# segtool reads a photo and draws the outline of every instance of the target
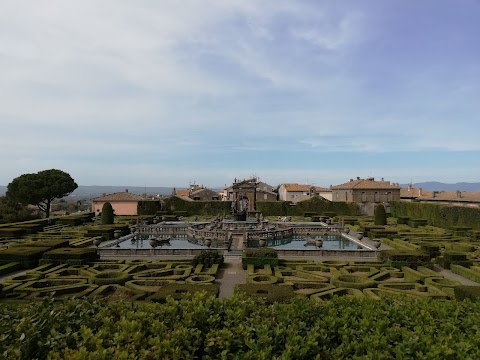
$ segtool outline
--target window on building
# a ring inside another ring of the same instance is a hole
[[[367,197],[366,192],[363,191],[361,194],[361,200],[362,202],[366,202],[367,201]]]
[[[379,202],[380,201],[379,194],[380,193],[376,192],[374,194],[374,200],[375,202]]]
[[[268,195],[266,194],[264,194],[264,200],[267,200],[268,199]]]
[[[387,201],[391,201],[392,199],[392,193],[391,192],[387,192]]]

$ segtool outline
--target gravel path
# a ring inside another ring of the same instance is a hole
[[[220,271],[216,282],[220,285],[220,289],[219,298],[229,297],[233,294],[235,285],[238,284],[243,284],[246,282],[247,274],[246,270],[243,270],[240,256],[226,256],[225,259],[224,265]]]
[[[437,265],[434,265],[434,270],[447,279],[457,281],[464,285],[475,286],[480,286],[480,284],[476,282],[472,281],[452,272],[452,271],[443,268]]]

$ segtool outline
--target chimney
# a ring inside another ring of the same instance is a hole
[[[353,179],[348,180],[351,182],[353,182]]]
[[[357,180],[360,180],[360,178],[361,177],[357,176]]]
[[[409,192],[412,191],[413,188],[411,183],[409,183],[408,186],[408,190]]]
[[[125,192],[128,193],[128,189],[129,188],[125,189]]]
[[[418,191],[418,196],[422,196],[422,188],[419,188]]]
[[[384,182],[384,178],[382,176],[381,181],[382,182]]]
[[[462,191],[457,190],[456,192],[456,196],[457,198],[461,198],[462,197],[461,192]]]

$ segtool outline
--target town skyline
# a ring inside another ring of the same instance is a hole
[[[3,102],[0,111],[0,184],[6,185],[19,175],[57,168],[69,173],[79,185],[184,186],[194,182],[210,187],[224,186],[235,178],[256,175],[270,183],[298,182],[326,186],[344,183],[353,177],[373,177],[406,184],[433,180],[448,183],[480,181],[480,145],[478,141],[480,104],[480,42],[480,3],[476,1],[357,1],[215,1],[97,1],[67,2],[58,0],[38,1],[0,3],[0,94]]]

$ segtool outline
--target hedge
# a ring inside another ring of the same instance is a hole
[[[27,233],[26,229],[19,227],[11,227],[9,228],[0,228],[0,237],[9,237],[18,238],[26,234]]]
[[[349,216],[357,215],[357,206],[355,203],[339,202],[333,202],[318,196],[315,196],[310,199],[294,203],[287,201],[256,201],[257,211],[261,212],[264,216],[303,216],[307,213],[314,214],[322,214],[326,216],[346,215]]]
[[[0,265],[12,262],[21,262],[24,268],[33,268],[38,266],[38,262],[44,253],[51,249],[48,247],[14,247],[0,252]]]
[[[145,293],[137,290],[131,289],[126,288],[120,285],[114,284],[109,285],[104,285],[100,286],[89,294],[87,298],[105,298],[109,301],[132,301],[143,300],[145,296]]]
[[[377,282],[368,278],[358,276],[350,275],[339,275],[331,277],[331,284],[337,287],[342,288],[348,288],[362,290],[366,288],[373,288],[377,286]]]
[[[279,261],[277,253],[274,249],[266,248],[249,248],[243,251],[242,258],[242,264],[244,269],[247,269],[247,264],[252,264],[256,267],[262,267],[265,265],[270,265],[272,268],[279,265]]]
[[[250,359],[413,359],[480,359],[480,350],[478,343],[478,320],[480,316],[480,303],[470,301],[432,301],[428,299],[409,299],[404,296],[397,300],[387,299],[382,300],[335,298],[327,302],[317,302],[302,298],[283,304],[266,305],[263,301],[240,296],[224,299],[213,299],[198,295],[190,299],[162,304],[143,302],[109,302],[98,300],[70,300],[59,302],[47,301],[36,303],[0,305],[0,321],[3,337],[0,343],[0,354],[7,359],[82,359],[115,359],[128,358],[151,359],[216,359],[227,358]]]
[[[64,247],[69,247],[69,240],[67,239],[50,238],[46,238],[40,238],[33,240],[22,241],[14,242],[9,243],[9,247],[26,247],[24,246],[33,247],[49,247],[50,249],[54,249]]]
[[[83,265],[95,261],[99,257],[96,249],[92,248],[61,248],[48,251],[43,254],[43,257],[38,264],[42,265],[50,263],[59,264],[65,263],[71,265]]]
[[[131,280],[131,276],[127,273],[118,271],[107,271],[105,272],[101,272],[97,274],[94,275],[92,279],[92,283],[93,283],[100,286],[101,285],[109,285],[113,284],[124,285],[127,281]]]
[[[269,304],[276,303],[281,303],[290,301],[293,298],[297,296],[292,285],[285,285],[263,284],[248,283],[250,284],[236,284],[234,291],[235,294],[244,293],[251,298],[263,298],[265,302]]]
[[[364,295],[361,290],[357,289],[349,288],[335,288],[333,289],[327,290],[322,292],[311,295],[310,299],[319,300],[330,300],[336,297],[341,296],[347,296],[356,298],[360,298],[364,297]]]
[[[3,265],[0,265],[0,276],[3,276],[22,269],[22,264],[19,262],[11,262]]]
[[[479,300],[480,296],[480,286],[475,286],[459,285],[461,286],[456,286],[454,289],[454,294],[456,299],[458,300],[462,300],[469,299],[473,301]]]
[[[455,206],[436,204],[416,202],[391,201],[390,204],[390,211],[394,217],[407,216],[413,219],[426,219],[430,225],[449,229],[456,226],[461,226],[470,227],[475,230],[480,230],[480,208],[465,207]]]
[[[450,267],[452,272],[461,276],[465,277],[465,278],[478,283],[480,284],[480,272],[475,271],[460,265],[456,265],[454,264]]]
[[[178,212],[187,213],[193,215],[210,215],[212,216],[220,214],[228,215],[231,211],[231,202],[225,201],[188,201],[176,196],[171,196],[163,200],[164,206],[162,209],[159,201],[143,201],[138,203],[137,212],[140,215],[156,215],[157,212],[161,210],[166,210],[170,214],[175,214]]]
[[[210,297],[217,297],[219,292],[219,286],[215,284],[185,284],[171,283],[167,283],[160,287],[157,292],[147,298],[147,300],[154,302],[158,302],[162,303],[166,302],[167,298],[170,297],[174,299],[179,300],[186,296],[190,296],[196,293],[200,292],[204,292]]]
[[[302,216],[306,213],[322,214],[329,213],[345,215],[357,215],[357,207],[355,203],[337,202],[332,202],[318,196],[315,196],[310,199],[299,202],[293,205],[287,201],[256,201],[257,212],[261,212],[265,216]],[[231,214],[231,202],[227,201],[188,201],[176,196],[171,196],[163,200],[165,205],[162,207],[159,201],[147,201],[139,202],[137,209],[138,215],[153,215],[162,210],[172,214],[187,213],[190,215],[208,215],[212,216],[220,214],[227,215]]]
[[[430,264],[430,259],[429,255],[421,251],[413,250],[381,250],[378,255],[379,260],[386,262],[389,266],[398,267],[406,266],[414,268],[414,269],[422,265],[426,265]]]
[[[442,256],[436,258],[436,263],[437,263],[441,266],[446,269],[450,269],[453,264],[468,267],[470,267],[473,263],[471,260],[467,259],[467,254],[463,252],[459,252],[450,250],[445,250]]]
[[[217,251],[213,250],[202,250],[200,254],[196,255],[192,261],[193,266],[197,266],[198,264],[202,264],[206,266],[206,267],[210,267],[214,264],[218,264],[220,267],[224,262],[224,256]]]

